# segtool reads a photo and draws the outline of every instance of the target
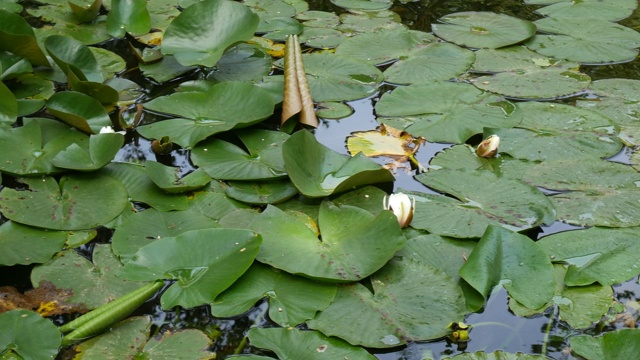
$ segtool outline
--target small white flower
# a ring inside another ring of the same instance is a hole
[[[476,152],[478,156],[487,158],[489,157],[493,157],[497,155],[498,149],[500,142],[500,138],[496,135],[491,135],[482,141],[478,146]]]
[[[406,194],[400,192],[396,194],[392,194],[387,198],[385,195],[383,202],[384,209],[392,211],[396,216],[401,227],[402,228],[409,226],[413,218],[415,207],[415,198],[413,198],[413,202]]]
[[[106,126],[101,128],[99,134],[117,133],[120,134],[124,135],[127,132],[125,131],[117,131],[119,132],[114,131],[113,127],[109,126]]]

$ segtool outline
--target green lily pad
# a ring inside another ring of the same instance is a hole
[[[261,241],[260,235],[245,229],[203,229],[190,231],[174,237],[162,238],[141,248],[117,274],[123,278],[141,281],[164,279],[177,280],[162,294],[161,303],[163,309],[169,309],[175,306],[190,308],[212,302],[218,295],[236,281],[250,266],[259,250]]]
[[[56,288],[71,290],[71,297],[64,299],[58,299],[61,303],[69,305],[74,304],[81,304],[90,309],[97,308],[140,287],[141,282],[124,280],[116,277],[116,272],[120,270],[123,266],[112,252],[110,244],[96,244],[93,251],[92,262],[80,255],[74,250],[66,250],[57,254],[53,259],[41,265],[35,267],[31,273],[31,282],[37,287],[44,281],[54,284]]]
[[[257,260],[288,272],[326,281],[340,282],[361,280],[379,269],[405,244],[406,240],[402,234],[396,217],[390,211],[384,211],[375,216],[367,211],[356,207],[347,205],[337,206],[328,201],[321,203],[318,219],[318,223],[322,239],[318,239],[316,232],[310,228],[312,221],[296,212],[285,212],[273,206],[268,206],[266,210],[250,224],[250,228],[262,234],[263,244]],[[349,224],[347,229],[344,224]]]
[[[500,151],[508,154],[515,158],[533,161],[596,157],[604,158],[612,156],[619,152],[623,144],[615,138],[617,129],[608,118],[587,109],[577,108],[569,105],[534,102],[526,102],[518,105],[523,114],[523,121],[517,126],[521,129],[491,129],[491,133],[498,135],[501,140]]]
[[[452,278],[439,270],[416,259],[406,259],[395,258],[371,277],[371,288],[357,282],[339,287],[335,300],[330,306],[308,322],[308,326],[330,336],[335,336],[345,340],[352,344],[375,348],[386,348],[399,346],[408,342],[436,339],[445,336],[451,331],[446,328],[452,322],[460,321],[466,312],[465,302],[462,291]]]
[[[110,5],[110,10],[108,14],[106,24],[108,33],[113,37],[122,38],[127,33],[135,36],[148,33],[151,27],[151,19],[147,7],[147,2],[143,0],[129,0],[125,1],[119,0],[111,0]]]
[[[360,13],[344,13],[340,14],[340,23],[337,27],[337,29],[345,33],[356,34],[365,34],[378,32],[378,36],[383,36],[386,32],[401,29],[406,29],[406,25],[402,24],[400,15],[394,11],[388,10]],[[373,51],[378,49],[369,49]]]
[[[314,28],[306,28],[300,36],[300,41],[306,46],[319,49],[331,49],[336,47],[342,43],[347,37],[344,33],[336,29]]]
[[[38,45],[33,29],[22,16],[0,9],[0,21],[3,25],[3,29],[0,32],[0,50],[8,51],[26,59],[34,65],[41,66],[50,67],[49,62],[44,53]]]
[[[507,15],[488,12],[461,12],[447,15],[439,19],[444,24],[432,24],[432,29],[435,35],[455,44],[472,48],[498,48],[519,43],[533,36],[536,31],[536,25],[528,21],[520,19]]]
[[[608,63],[629,61],[635,58],[638,53],[637,49],[640,45],[640,34],[636,31],[619,24],[600,19],[588,18],[549,18],[539,19],[535,22],[539,30],[557,35],[536,35],[525,45],[535,51],[546,56],[588,64]]]
[[[272,69],[272,58],[258,46],[244,43],[240,43],[228,49],[222,56],[216,65],[215,70],[206,77],[217,82],[239,81],[244,82],[257,82],[269,74]]]
[[[179,116],[179,118],[160,121],[152,124],[138,127],[137,131],[143,136],[152,139],[159,139],[165,136],[169,136],[173,142],[187,148],[191,148],[198,142],[211,135],[235,128],[247,127],[259,122],[273,114],[274,104],[270,95],[265,91],[251,84],[236,82],[226,82],[215,85],[203,92],[181,92],[157,98],[145,104],[145,108],[150,110]]]
[[[319,143],[310,132],[303,130],[295,133],[284,143],[282,150],[286,169],[292,182],[300,192],[309,197],[323,197],[328,195],[345,191],[360,186],[383,182],[393,181],[395,177],[387,170],[382,168],[377,164],[360,153],[352,157],[348,157],[338,153]]]
[[[194,190],[202,187],[208,184],[211,180],[208,174],[202,169],[197,169],[183,177],[179,177],[180,168],[167,166],[154,161],[146,160],[145,165],[147,174],[156,185],[166,192],[171,193],[182,193]]]
[[[285,165],[282,154],[283,143],[289,138],[288,134],[276,131],[258,130],[252,130],[237,133],[246,150],[232,143],[217,139],[212,139],[202,142],[195,147],[191,154],[191,160],[194,164],[208,173],[212,178],[224,180],[264,180],[281,179],[286,177]]]
[[[120,134],[115,133],[109,134],[90,135],[88,143],[84,142],[85,147],[74,143],[56,155],[53,159],[53,164],[57,167],[82,171],[92,171],[97,170],[105,166],[111,162],[124,143],[124,136]]]
[[[48,1],[44,4],[36,8],[27,8],[27,13],[33,16],[41,19],[44,23],[41,27],[34,29],[38,39],[44,39],[49,36],[54,35],[60,35],[73,38],[81,42],[86,45],[96,44],[108,40],[111,36],[107,33],[106,26],[105,16],[98,16],[92,23],[82,23],[73,13],[69,7],[68,1]]]
[[[554,270],[550,260],[543,247],[527,237],[496,226],[489,226],[472,253],[459,272],[461,277],[482,295],[486,299],[494,287],[501,284],[513,299],[530,308],[541,308],[553,297],[555,284]]]
[[[46,102],[47,110],[69,125],[87,134],[97,134],[103,126],[111,126],[111,121],[107,112],[99,101],[83,93],[72,91],[65,91],[63,92],[58,92],[50,97]]]
[[[583,226],[626,227],[640,226],[640,211],[636,205],[640,200],[640,192],[638,189],[626,188],[621,189],[597,189],[557,194],[551,198],[558,212],[558,220],[574,225]]]
[[[499,49],[482,49],[477,51],[474,66],[474,71],[495,73],[493,75],[481,76],[472,80],[473,84],[480,89],[504,95],[511,98],[526,99],[538,99],[562,97],[582,91],[588,86],[591,80],[589,76],[578,71],[579,64],[558,61],[543,57],[525,47],[519,46]]]
[[[378,11],[385,10],[391,7],[393,1],[389,0],[330,0],[335,5],[341,7],[352,12],[371,11]]]
[[[240,315],[250,310],[260,299],[267,297],[269,304],[269,319],[284,327],[295,326],[315,316],[316,312],[326,309],[334,299],[337,289],[336,285],[318,282],[286,273],[255,262],[244,275],[229,288],[219,295],[211,305],[211,312],[214,317],[228,317]]]
[[[148,64],[142,63],[144,62],[139,63],[139,68],[145,76],[153,79],[158,82],[162,83],[173,79],[197,68],[196,66],[184,66],[178,63],[174,56],[165,55],[158,61]]]
[[[23,9],[23,5],[16,3],[19,1],[17,0],[8,0],[1,3],[0,4],[0,9],[10,12],[16,13],[20,13]]]
[[[38,314],[27,310],[17,309],[0,314],[0,327],[4,330],[0,336],[0,353],[6,355],[9,353],[15,353],[15,359],[53,359],[57,355],[59,346],[61,345],[61,334],[58,329],[50,320],[43,318]]]
[[[21,57],[5,51],[1,51],[0,54],[0,80],[6,81],[17,77],[24,74],[33,73],[33,66],[25,59]]]
[[[81,144],[87,140],[86,135],[72,129],[57,121],[42,118],[24,119],[24,125],[16,128],[0,129],[0,148],[13,150],[0,152],[0,171],[20,176],[33,176],[50,174],[64,171],[54,166],[52,160],[58,153],[74,143]]]
[[[593,82],[588,88],[599,97],[597,100],[591,99],[581,99],[576,102],[576,106],[586,108],[600,113],[612,119],[620,128],[620,132],[618,136],[621,140],[630,146],[640,145],[640,110],[640,98],[637,96],[637,92],[640,87],[640,81],[632,79],[604,79]]]
[[[346,104],[339,102],[323,102],[316,104],[316,113],[317,117],[325,119],[339,119],[347,117],[354,113],[354,109],[350,106]]]
[[[52,35],[47,37],[44,43],[46,50],[55,62],[65,74],[72,73],[80,79],[84,81],[101,82],[104,80],[102,73],[93,54],[88,47],[79,41],[72,38],[59,35]]]
[[[204,215],[213,219],[218,220],[228,213],[234,210],[249,207],[249,205],[235,200],[229,197],[225,193],[224,187],[223,189],[208,191],[198,191],[190,199],[191,208],[198,211]],[[212,186],[217,183],[212,182]]]
[[[112,220],[129,206],[127,192],[121,182],[114,178],[107,176],[92,175],[65,175],[58,181],[50,177],[36,178],[23,178],[19,180],[27,185],[29,190],[18,191],[10,188],[4,188],[0,193],[0,207],[4,216],[18,223],[56,230],[74,230],[95,228]]]
[[[69,6],[72,11],[74,15],[79,21],[84,22],[90,22],[95,19],[100,11],[102,4],[102,0],[95,0],[87,4],[76,4],[75,2],[69,1]]]
[[[335,49],[336,54],[342,56],[351,57],[368,63],[372,65],[379,65],[387,62],[405,57],[414,52],[419,52],[426,47],[435,43],[437,39],[433,35],[420,31],[409,30],[402,28],[388,31],[365,33],[354,36],[347,39]]]
[[[218,227],[217,222],[206,216],[196,211],[191,210],[163,212],[152,209],[147,210],[136,213],[125,219],[117,228],[112,237],[112,244],[113,252],[124,260],[130,259],[138,250],[146,245],[154,242],[159,239],[176,236],[191,230],[205,229]]]
[[[177,61],[185,66],[200,65],[212,67],[217,63],[226,48],[237,42],[251,39],[257,27],[259,18],[246,6],[240,3],[224,0],[213,0],[209,1],[198,2],[183,10],[171,23],[167,28],[163,36],[161,51],[165,54],[175,56]]]
[[[619,229],[593,228],[585,230],[578,230],[558,233],[542,238],[537,244],[556,262],[570,264],[564,282],[569,286],[584,286],[597,282],[605,286],[623,282],[639,274],[640,262],[634,254],[638,252],[637,228]]]
[[[588,360],[603,359],[615,359],[634,358],[640,351],[640,329],[620,329],[606,333],[601,336],[596,337],[588,335],[579,335],[570,338],[570,344],[572,351]]]
[[[538,9],[535,11],[544,16],[557,17],[589,18],[602,19],[612,21],[623,19],[631,15],[638,5],[637,0],[583,0],[579,1],[567,0],[525,0],[524,3],[530,5],[549,5]]]
[[[226,193],[230,198],[238,200],[248,204],[259,205],[276,204],[285,201],[298,194],[298,191],[290,181],[284,180],[283,181],[261,182],[243,182],[237,181],[233,182],[229,182],[229,186],[226,190]]]
[[[558,306],[560,319],[567,322],[574,329],[586,328],[599,321],[609,310],[613,301],[613,289],[609,286],[603,286],[599,284],[592,284],[587,286],[573,287],[567,287],[564,282],[564,278],[568,269],[565,266],[556,264],[554,267],[556,278],[556,283],[555,294],[551,301],[540,308],[536,309],[528,309],[511,298],[509,305],[510,309],[518,316],[531,316],[542,313],[548,308],[554,306]]]
[[[0,81],[0,124],[6,125],[10,125],[14,123],[17,118],[18,112],[18,104],[15,95]]]
[[[175,332],[164,333],[161,338],[149,338],[151,325],[151,319],[147,316],[142,317],[132,317],[117,324],[106,333],[83,342],[75,347],[77,353],[75,357],[79,360],[90,359],[146,357],[161,360],[173,360],[180,354],[180,358],[189,359],[209,359],[215,355],[207,350],[211,343],[211,339],[202,331],[194,329],[185,329]]]
[[[45,106],[45,100],[54,94],[54,86],[53,82],[34,74],[24,74],[15,79],[16,81],[11,83],[11,90],[15,96],[18,106],[18,116],[26,116],[37,112]]]
[[[472,85],[464,83],[442,82],[435,82],[427,84],[423,84],[400,87],[389,93],[385,93],[375,105],[375,110],[378,117],[378,121],[399,129],[403,129],[415,136],[421,136],[432,142],[463,143],[474,134],[481,133],[484,127],[491,126],[511,127],[517,125],[522,119],[522,114],[516,105],[502,98],[487,92],[483,92]]]
[[[426,83],[434,81],[449,80],[465,73],[473,63],[475,58],[474,53],[471,51],[449,43],[434,43],[431,45],[420,49],[397,61],[384,71],[385,80],[391,83],[398,84],[407,84]]]
[[[541,355],[526,354],[521,352],[515,353],[508,353],[499,350],[492,353],[488,353],[483,351],[479,351],[472,353],[463,353],[447,358],[453,360],[548,360],[548,357]]]
[[[124,184],[132,201],[141,202],[146,204],[160,211],[184,210],[189,207],[186,195],[182,194],[169,194],[158,187],[152,180],[147,173],[146,168],[138,164],[128,163],[112,163],[101,170],[101,172],[118,179]]]
[[[518,180],[497,176],[487,171],[472,171],[460,169],[443,169],[435,171],[431,171],[415,176],[418,181],[438,191],[451,195],[463,203],[456,203],[456,207],[466,207],[473,210],[457,212],[466,214],[462,219],[474,222],[479,221],[477,213],[481,214],[488,219],[483,219],[484,224],[493,223],[489,219],[498,220],[502,226],[518,231],[534,227],[543,224],[551,224],[555,219],[555,210],[551,201],[539,190]],[[422,223],[428,223],[426,211],[413,226],[418,226]],[[443,200],[443,204],[432,204],[425,201],[425,211],[431,207],[452,202]]]
[[[61,231],[49,231],[38,228],[23,225],[8,221],[0,225],[0,248],[4,249],[0,256],[0,265],[7,266],[11,266],[17,264],[26,265],[34,263],[43,263],[49,260],[52,256],[63,248],[70,234],[69,232]]]

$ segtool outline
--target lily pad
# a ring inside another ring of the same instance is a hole
[[[341,7],[352,12],[371,11],[378,11],[385,10],[391,7],[393,1],[389,0],[330,0],[335,5]]]
[[[273,114],[274,104],[269,93],[251,84],[236,82],[226,82],[215,85],[203,92],[181,92],[157,98],[145,104],[145,108],[150,110],[179,116],[179,118],[160,121],[149,125],[140,126],[136,129],[142,136],[152,139],[159,139],[165,136],[169,136],[173,142],[187,148],[191,148],[198,142],[211,135],[235,128],[245,127],[259,122]]]
[[[576,287],[567,287],[564,282],[564,278],[568,269],[562,265],[556,264],[554,267],[556,278],[556,283],[555,294],[551,301],[539,309],[528,309],[511,298],[509,305],[510,309],[518,316],[531,316],[542,313],[548,308],[552,306],[558,306],[560,319],[567,322],[574,329],[586,328],[599,321],[602,317],[606,315],[610,308],[613,300],[613,291],[611,287],[598,284]]]
[[[539,30],[557,35],[536,35],[525,45],[535,51],[546,56],[587,64],[608,63],[630,61],[637,56],[640,45],[640,35],[637,31],[619,24],[600,19],[588,18],[541,18],[535,22]]]
[[[164,279],[177,280],[162,294],[161,303],[163,309],[170,309],[176,306],[188,308],[210,303],[223,291],[236,281],[250,266],[259,250],[261,239],[260,235],[244,229],[203,229],[190,231],[174,237],[162,238],[141,248],[117,274],[123,278],[141,281]]]
[[[213,219],[218,220],[228,213],[234,210],[249,207],[249,205],[235,200],[227,196],[224,188],[215,191],[212,186],[212,191],[199,191],[195,193],[190,202],[192,209],[198,211],[204,215]],[[213,182],[211,183],[214,185],[217,183]]]
[[[396,84],[415,84],[449,80],[465,73],[473,63],[475,58],[474,53],[471,51],[449,43],[433,43],[433,44],[415,51],[397,61],[384,71],[385,81]]]
[[[10,125],[14,123],[17,118],[18,112],[18,104],[15,95],[8,89],[4,83],[0,82],[0,124],[6,125]]]
[[[572,351],[588,360],[603,359],[616,359],[633,358],[640,350],[640,329],[620,329],[606,333],[599,337],[595,337],[588,335],[580,335],[569,338]]]
[[[212,0],[210,1],[198,2],[186,8],[173,20],[164,33],[161,50],[163,54],[174,55],[177,61],[184,66],[200,65],[212,67],[218,62],[226,48],[235,43],[251,39],[257,27],[259,18],[247,7],[241,3],[225,0]]]
[[[522,115],[515,104],[488,92],[484,92],[469,84],[448,82],[434,82],[432,83],[400,87],[389,93],[385,93],[375,107],[378,121],[406,131],[416,136],[421,136],[432,142],[463,143],[474,134],[481,133],[484,127],[491,126],[511,127],[517,125],[522,119]]]
[[[473,171],[458,169],[443,169],[435,171],[431,171],[416,176],[417,180],[436,190],[450,195],[464,203],[455,205],[461,207],[467,207],[475,211],[459,212],[468,214],[462,220],[479,221],[477,213],[481,213],[485,218],[497,220],[504,226],[517,231],[534,227],[543,224],[551,224],[555,219],[555,210],[551,201],[539,190],[518,180],[497,176],[487,171]],[[484,218],[484,222],[492,222]],[[430,204],[426,204],[433,206],[438,204]],[[426,218],[423,222],[429,222]],[[449,201],[443,201],[445,204]]]
[[[406,29],[406,25],[402,24],[400,15],[396,12],[391,10],[384,10],[382,11],[359,13],[344,13],[340,14],[340,23],[336,28],[344,33],[357,34],[377,33],[381,36],[387,32],[400,29]],[[374,51],[378,49],[370,49]]]
[[[558,212],[558,219],[569,224],[581,226],[626,227],[640,226],[640,211],[637,206],[640,201],[640,190],[632,188],[624,188],[620,189],[596,189],[563,193],[552,196],[551,198]]]
[[[316,112],[317,117],[325,119],[339,119],[347,117],[354,113],[354,109],[350,106],[346,104],[339,102],[321,102],[316,105]]]
[[[146,204],[160,211],[184,210],[189,207],[186,195],[182,194],[169,194],[158,187],[147,174],[145,167],[138,164],[128,163],[112,163],[101,170],[101,172],[118,179],[124,184],[132,201],[141,202]]]
[[[60,172],[64,170],[54,166],[52,160],[58,153],[74,143],[83,143],[87,139],[86,135],[72,129],[57,121],[42,118],[24,119],[24,125],[16,128],[0,129],[0,147],[4,149],[12,149],[12,151],[0,151],[0,171],[20,176],[30,176],[45,175]]]
[[[142,0],[111,0],[110,5],[110,10],[108,14],[106,24],[108,33],[113,37],[122,38],[127,33],[134,35],[143,35],[149,32],[151,25],[151,19],[147,7],[146,1]]]
[[[282,152],[283,143],[290,137],[286,133],[274,131],[260,130],[251,130],[237,133],[247,151],[236,145],[219,139],[211,139],[198,144],[191,153],[191,159],[194,164],[208,173],[212,178],[226,180],[259,180],[282,179],[286,174]]]
[[[27,11],[30,15],[41,19],[44,23],[41,27],[34,29],[38,39],[43,39],[52,35],[60,35],[73,38],[81,42],[86,45],[96,44],[107,40],[111,37],[107,32],[105,18],[104,16],[99,17],[90,23],[82,23],[73,13],[69,7],[68,1],[48,1],[44,4],[36,8],[28,8]]]
[[[341,286],[333,303],[313,319],[308,322],[308,326],[330,336],[335,336],[345,340],[352,344],[375,348],[386,348],[399,346],[408,342],[436,339],[445,336],[449,333],[448,324],[462,319],[466,311],[465,302],[461,289],[448,275],[416,259],[405,259],[395,258],[371,277],[371,288],[355,283]]]
[[[95,244],[92,258],[93,262],[80,255],[74,250],[66,250],[57,254],[53,259],[34,268],[31,274],[31,282],[37,288],[44,281],[54,284],[56,288],[71,290],[72,296],[66,299],[57,299],[63,304],[69,305],[74,304],[81,304],[90,309],[97,308],[140,287],[141,283],[137,281],[129,281],[118,278],[116,274],[123,266],[112,252],[110,244]]]
[[[121,182],[114,178],[107,176],[92,175],[65,175],[58,181],[50,177],[36,178],[24,178],[20,180],[27,186],[29,190],[18,191],[11,188],[4,188],[0,193],[0,207],[4,216],[19,223],[56,230],[74,230],[95,228],[112,220],[128,207],[128,197],[127,192]]]
[[[207,173],[201,169],[197,169],[183,177],[179,177],[180,168],[166,166],[158,162],[147,160],[145,163],[146,172],[154,183],[164,191],[170,193],[182,193],[194,190],[202,187],[209,183],[211,179]]]
[[[316,312],[323,310],[333,301],[337,290],[336,285],[318,282],[286,273],[255,262],[249,270],[229,288],[219,295],[211,305],[211,314],[217,317],[228,317],[240,315],[250,310],[259,300],[266,297],[269,303],[269,319],[283,327],[295,326],[315,316]]]
[[[117,228],[112,237],[112,244],[113,252],[124,260],[130,259],[140,248],[157,240],[167,237],[174,237],[188,231],[193,230],[213,228],[218,227],[217,222],[206,216],[196,211],[191,210],[164,212],[153,209],[147,209],[147,210],[135,213],[124,220]]]
[[[44,43],[46,50],[65,75],[70,72],[83,81],[101,82],[104,80],[102,73],[94,56],[87,46],[79,41],[72,38],[60,35],[52,35],[47,37]]]
[[[243,202],[249,204],[259,205],[276,204],[285,201],[298,194],[298,191],[292,183],[286,179],[282,181],[264,182],[229,182],[229,186],[225,192],[229,197]]]
[[[4,357],[12,354],[16,357],[5,357],[8,359],[12,358],[21,359],[53,359],[57,355],[59,346],[61,345],[61,335],[56,326],[49,320],[32,311],[19,309],[13,310],[0,314],[0,327],[4,330],[0,336],[0,351]],[[33,335],[38,333],[38,337]]]
[[[541,246],[527,237],[496,226],[489,226],[465,264],[460,268],[460,276],[475,289],[486,299],[494,287],[501,284],[513,299],[530,308],[539,308],[545,305],[552,297],[554,293],[555,281],[553,267],[549,258]]]
[[[236,81],[251,82],[259,82],[263,77],[268,75],[272,68],[272,58],[259,47],[255,45],[243,43],[239,43],[226,51],[216,65],[215,70],[208,75],[207,78],[218,82]]]
[[[99,101],[83,93],[72,91],[59,92],[51,96],[46,102],[47,110],[68,124],[87,134],[97,134],[103,126],[111,126],[111,121],[107,112]]]
[[[535,99],[554,98],[566,96],[582,91],[588,86],[591,80],[589,76],[578,71],[579,64],[553,60],[540,55],[522,46],[497,49],[482,49],[477,51],[474,66],[474,71],[496,73],[492,75],[481,76],[472,80],[473,84],[480,89],[504,95],[511,98],[526,99]]]
[[[435,35],[456,44],[472,48],[498,48],[519,43],[533,36],[536,31],[536,25],[528,21],[520,19],[507,15],[488,12],[461,12],[447,15],[439,19],[444,24],[432,24],[432,29]]]
[[[447,358],[453,360],[547,360],[548,357],[541,355],[526,354],[521,352],[515,353],[508,353],[499,350],[494,352],[490,353],[482,351],[478,351],[473,353],[463,353]]]
[[[53,164],[58,167],[82,171],[92,171],[97,170],[105,166],[111,162],[124,143],[124,135],[113,133],[115,134],[106,134],[92,135],[89,137],[88,146],[84,148],[76,143],[72,144],[56,155],[53,159]],[[83,145],[86,145],[86,141]]]
[[[420,31],[409,30],[402,28],[388,31],[364,33],[348,38],[336,48],[336,54],[367,62],[372,65],[379,65],[394,60],[405,57],[412,53],[419,52],[423,49],[437,42],[437,38],[430,34]]]
[[[0,22],[4,24],[3,28],[0,32],[0,50],[8,51],[26,59],[34,65],[41,66],[50,67],[49,62],[44,53],[38,44],[32,27],[29,24],[22,16],[0,9]]]
[[[525,0],[524,3],[530,5],[548,5],[536,10],[536,12],[544,16],[555,17],[589,18],[602,19],[612,21],[623,19],[631,15],[638,5],[637,0],[584,0],[580,1],[566,0]]]
[[[639,274],[640,262],[634,254],[638,251],[637,228],[620,229],[592,228],[591,229],[563,232],[547,236],[538,241],[539,246],[556,262],[570,264],[565,279],[566,286],[584,286],[597,282],[604,286],[623,282]]]
[[[64,247],[66,241],[70,235],[70,232],[60,231],[49,231],[38,228],[22,225],[11,221],[7,221],[0,226],[0,248],[4,249],[0,256],[0,264],[3,266],[11,266],[17,264],[26,265],[34,263],[43,263],[49,260],[53,255]]]
[[[352,157],[347,157],[320,144],[310,132],[304,130],[294,133],[284,144],[282,150],[286,169],[294,185],[305,195],[311,197],[323,197],[328,195],[345,191],[359,186],[382,182],[394,181],[394,176],[387,170],[382,168],[377,164],[360,153]]]
[[[338,338],[328,337],[317,331],[301,330],[293,328],[253,328],[248,333],[249,341],[256,347],[272,350],[278,355],[280,359],[306,359],[311,360],[328,359],[373,360],[377,358],[369,353],[364,349],[354,346]]]
[[[295,212],[284,212],[273,206],[268,206],[266,210],[250,224],[250,228],[262,234],[263,244],[257,260],[288,272],[326,281],[341,282],[361,280],[379,269],[405,244],[406,240],[402,234],[396,217],[390,211],[384,211],[375,216],[367,211],[356,207],[347,205],[337,206],[328,201],[321,203],[318,222],[322,239],[318,239],[317,233],[309,227],[310,219]],[[344,228],[345,224],[349,224],[348,230]]]

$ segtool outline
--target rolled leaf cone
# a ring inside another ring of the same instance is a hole
[[[304,69],[300,44],[297,35],[289,35],[287,39],[285,51],[285,75],[283,108],[281,122],[283,124],[290,118],[299,112],[299,122],[310,126],[317,127],[318,123],[306,76]]]

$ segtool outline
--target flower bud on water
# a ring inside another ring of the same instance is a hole
[[[383,205],[385,209],[393,212],[396,216],[401,227],[402,228],[409,226],[413,218],[415,207],[415,197],[412,201],[406,194],[400,193],[395,194],[391,194],[387,199],[386,195],[383,201]]]
[[[487,158],[496,156],[500,142],[500,138],[496,135],[491,135],[482,141],[478,146],[476,152],[478,156]]]

